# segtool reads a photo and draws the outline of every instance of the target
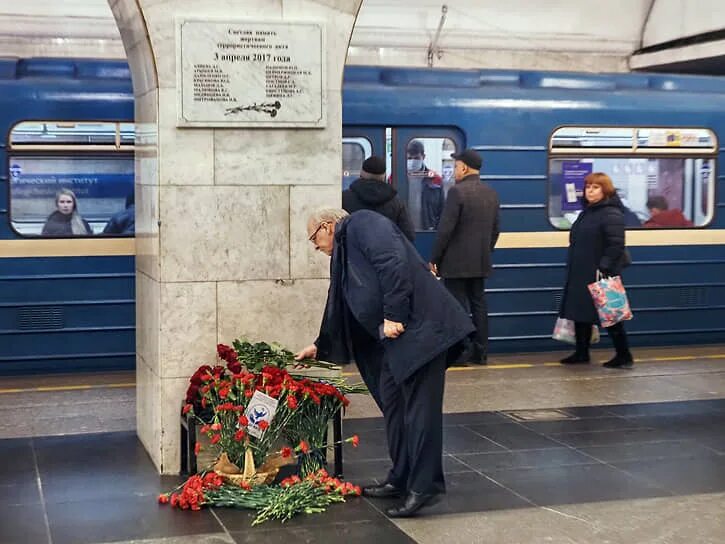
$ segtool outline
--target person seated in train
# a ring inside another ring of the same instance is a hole
[[[393,222],[409,240],[413,241],[415,236],[414,228],[405,205],[397,195],[397,191],[386,182],[386,162],[382,157],[372,156],[363,162],[360,177],[351,184],[342,194],[342,208],[349,213],[364,209],[375,211],[385,216]]]
[[[444,200],[442,177],[434,171],[429,169],[425,164],[425,151],[423,143],[418,140],[412,140],[407,147],[407,173],[410,184],[420,179],[421,185],[420,222],[422,230],[437,230],[443,208]]]
[[[56,195],[55,201],[56,209],[47,219],[43,227],[41,234],[45,236],[62,236],[85,235],[94,234],[88,222],[79,214],[76,195],[70,189],[61,189]]]
[[[677,209],[670,209],[667,201],[665,197],[660,195],[656,195],[649,198],[646,205],[650,213],[650,218],[644,224],[645,227],[653,228],[664,227],[692,227],[693,223],[685,217],[681,210]]]
[[[112,216],[109,220],[103,231],[103,234],[124,234],[133,235],[135,231],[135,206],[134,193],[132,192],[126,197],[126,205],[124,210],[121,210]]]

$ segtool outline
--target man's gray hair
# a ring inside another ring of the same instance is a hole
[[[309,222],[317,226],[326,222],[337,223],[349,215],[345,210],[337,208],[320,208],[312,213],[309,218]]]

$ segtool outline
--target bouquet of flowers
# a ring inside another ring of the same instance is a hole
[[[222,344],[217,345],[217,355],[226,365],[201,366],[191,377],[182,413],[197,420],[201,425],[200,431],[209,437],[211,446],[219,452],[212,471],[193,476],[174,492],[160,496],[158,501],[182,508],[197,509],[204,505],[232,506],[258,509],[260,513],[257,522],[273,519],[286,519],[295,513],[322,511],[327,504],[343,501],[345,495],[359,494],[359,488],[329,477],[323,468],[326,460],[328,425],[337,412],[348,405],[347,394],[367,392],[363,385],[350,385],[342,378],[314,378],[288,372],[287,367],[300,365],[331,369],[334,365],[313,360],[295,361],[292,353],[275,344],[257,343],[235,340],[232,347]],[[269,486],[281,467],[297,461],[297,475],[284,481],[282,486]],[[358,437],[354,436],[344,441],[358,446]],[[196,455],[202,447],[197,443]]]

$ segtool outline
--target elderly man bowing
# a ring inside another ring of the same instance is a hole
[[[432,275],[414,247],[389,219],[373,211],[361,210],[348,216],[343,210],[325,209],[311,215],[307,227],[309,238],[318,250],[332,257],[330,287],[319,336],[315,342],[297,354],[298,360],[309,357],[341,363],[355,361],[365,382],[384,416],[389,452],[393,466],[383,484],[364,488],[364,494],[373,497],[404,497],[403,503],[386,511],[390,517],[410,517],[421,508],[437,502],[445,489],[442,462],[442,408],[447,352],[475,329],[460,305]]]

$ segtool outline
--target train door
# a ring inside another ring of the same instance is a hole
[[[342,190],[349,188],[350,184],[358,178],[364,160],[372,155],[376,155],[383,156],[385,152],[385,129],[378,127],[348,127],[343,129],[343,155]]]
[[[416,247],[425,259],[429,258],[435,234],[448,190],[455,182],[453,175],[454,160],[450,157],[452,153],[463,150],[465,143],[461,132],[453,128],[430,127],[392,128],[392,173],[393,183],[408,208],[413,223],[416,229]]]

